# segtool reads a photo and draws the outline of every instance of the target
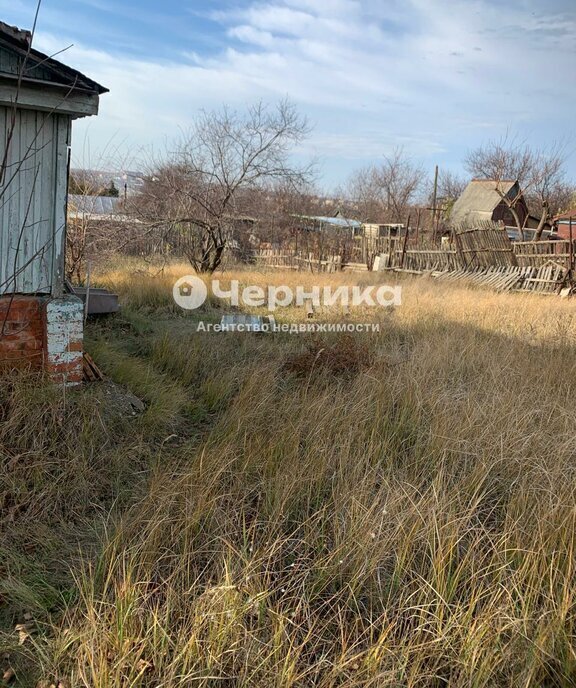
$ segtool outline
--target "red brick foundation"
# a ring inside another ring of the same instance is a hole
[[[42,369],[43,365],[44,337],[44,323],[43,300],[39,297],[14,295],[0,297],[0,366],[4,368],[9,367],[25,367],[36,370]]]
[[[82,366],[83,334],[82,303],[75,297],[67,296],[60,299],[22,295],[0,296],[0,368],[26,368],[30,370],[46,370],[52,379],[59,384],[74,385],[82,382],[83,374]]]

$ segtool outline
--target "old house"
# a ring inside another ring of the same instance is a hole
[[[5,363],[25,363],[36,369],[45,368],[54,379],[70,384],[80,381],[82,373],[83,306],[79,299],[65,292],[64,257],[66,225],[66,208],[71,126],[74,119],[98,114],[99,96],[107,90],[83,74],[32,48],[31,33],[0,23],[0,128],[2,135],[0,158],[0,358]]]
[[[361,237],[365,237],[370,239],[387,238],[391,238],[403,236],[405,232],[403,223],[387,223],[383,224],[367,223],[363,223],[357,235]]]
[[[554,230],[554,236],[560,239],[576,239],[576,209],[572,209],[553,218],[552,222]]]
[[[496,180],[474,179],[467,186],[460,196],[455,202],[450,213],[449,223],[455,227],[465,224],[470,225],[486,222],[501,222],[507,226],[516,226],[517,222],[509,206],[513,204],[522,226],[531,227],[537,219],[530,217],[527,205],[518,182],[509,180]]]

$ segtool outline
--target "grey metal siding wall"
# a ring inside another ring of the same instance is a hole
[[[12,130],[4,179],[0,180],[0,293],[59,293],[62,289],[66,212],[67,163],[70,125],[70,119],[66,116],[21,109],[16,111],[14,124],[12,128],[13,109],[0,106],[0,159],[2,159]]]

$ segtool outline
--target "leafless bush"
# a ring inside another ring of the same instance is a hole
[[[349,335],[345,335],[332,342],[318,338],[314,338],[309,341],[305,351],[290,355],[283,366],[285,370],[299,376],[309,376],[315,372],[324,371],[333,375],[344,376],[357,373],[360,369],[370,366],[373,361],[373,353],[364,340]]]
[[[177,230],[183,252],[198,272],[213,272],[221,264],[226,247],[232,241],[235,229],[245,220],[250,208],[247,202],[252,191],[265,189],[268,184],[283,183],[297,188],[310,178],[311,166],[298,167],[292,164],[289,156],[295,145],[299,144],[309,131],[307,122],[288,101],[282,101],[273,110],[260,102],[243,115],[225,108],[221,111],[203,114],[192,130],[178,141],[169,157],[156,165],[148,179],[143,193],[132,205],[133,212],[151,228],[158,228],[162,231]]]
[[[535,148],[513,136],[507,135],[499,140],[492,140],[469,152],[465,160],[465,167],[472,176],[483,179],[518,181],[522,192],[528,204],[530,211],[541,218],[535,238],[539,238],[549,217],[565,209],[569,204],[574,194],[574,186],[565,181],[565,162],[566,156],[564,147],[559,144],[554,144],[548,148]],[[513,212],[518,199],[504,199],[514,215],[519,229],[523,229],[521,221]]]
[[[347,194],[356,206],[361,220],[376,222],[404,222],[410,207],[416,200],[423,187],[425,176],[424,170],[413,162],[407,157],[402,149],[397,149],[389,156],[384,156],[383,162],[358,170],[351,178],[348,185]]]

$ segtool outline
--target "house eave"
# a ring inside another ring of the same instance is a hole
[[[15,27],[11,27],[0,21],[0,48],[4,48],[18,56],[24,61],[25,68],[21,76],[25,79],[33,79],[33,70],[40,66],[48,68],[56,77],[53,81],[57,82],[61,80],[69,87],[85,89],[98,95],[107,93],[108,89],[84,74],[35,49],[31,44],[32,36],[31,32],[19,30]],[[51,79],[42,81],[50,83]]]
[[[25,80],[18,84],[18,79],[9,74],[0,73],[0,106],[23,108],[68,115],[73,118],[79,118],[98,114],[99,104],[99,97],[97,93],[71,87],[61,84],[55,84],[48,82]]]

